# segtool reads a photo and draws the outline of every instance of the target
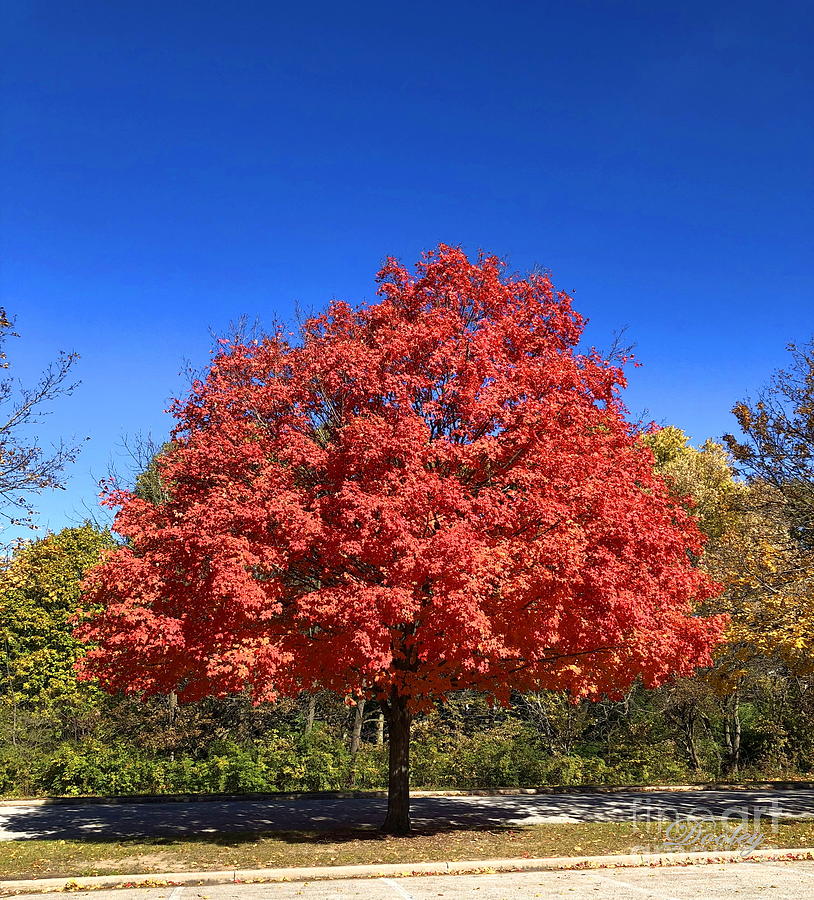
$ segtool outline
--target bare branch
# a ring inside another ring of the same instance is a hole
[[[11,376],[0,381],[0,518],[9,526],[35,527],[33,498],[44,491],[63,488],[64,470],[75,460],[80,448],[80,443],[60,441],[48,448],[43,447],[37,433],[30,430],[42,424],[53,402],[61,397],[71,395],[78,384],[69,380],[79,354],[62,352],[44,371],[35,385],[26,387]],[[10,368],[4,346],[6,338],[19,336],[13,331],[13,323],[4,309],[0,309],[0,368]]]

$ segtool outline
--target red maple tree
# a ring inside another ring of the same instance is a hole
[[[176,691],[182,701],[250,689],[258,702],[319,688],[380,700],[389,727],[390,767],[387,831],[409,830],[409,740],[411,716],[456,689],[475,688],[505,699],[511,689],[564,688],[576,697],[620,694],[637,677],[651,686],[705,664],[724,623],[692,613],[716,588],[692,561],[701,548],[700,531],[653,471],[653,457],[627,421],[619,393],[625,379],[619,367],[596,353],[576,350],[585,322],[546,276],[510,277],[497,257],[469,260],[461,250],[442,245],[410,271],[391,258],[378,274],[378,302],[355,307],[339,301],[305,324],[296,342],[281,331],[256,342],[225,345],[187,400],[176,404],[177,425],[171,450],[158,463],[169,499],[157,505],[117,491],[106,502],[120,506],[114,529],[129,541],[89,575],[86,597],[89,618],[78,631],[92,645],[83,665],[107,689],[155,694]]]

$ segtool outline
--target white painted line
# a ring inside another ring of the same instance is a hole
[[[180,900],[183,888],[182,886],[176,886],[170,894],[167,900]]]
[[[380,878],[379,880],[387,885],[397,894],[406,900],[415,900],[410,893],[409,893],[396,882],[392,879],[386,878]]]
[[[661,893],[656,889],[648,887],[644,887],[615,877],[601,875],[595,872],[586,872],[586,873],[609,885],[613,885],[620,886],[632,891],[641,893],[660,900],[683,900],[673,895],[668,895]]]
[[[814,872],[808,871],[801,869],[795,868],[794,864],[802,860],[788,860],[788,862],[780,862],[780,861],[764,863],[756,863],[761,868],[766,868],[775,871],[781,870],[792,871],[794,875],[804,875],[807,877],[814,878]]]

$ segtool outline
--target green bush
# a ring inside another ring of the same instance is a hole
[[[417,785],[454,788],[525,787],[561,784],[570,785],[607,781],[611,772],[601,759],[574,755],[549,754],[541,745],[534,729],[516,720],[509,720],[498,725],[469,735],[453,730],[439,729],[434,722],[423,723],[417,728],[413,754],[413,783]]]
[[[316,728],[309,736],[284,732],[271,735],[261,742],[246,746],[225,742],[213,744],[202,758],[186,756],[175,758],[150,754],[122,744],[106,747],[96,742],[87,741],[76,744],[64,744],[51,754],[37,777],[27,779],[36,792],[72,796],[89,794],[190,793],[243,793],[303,790],[314,791],[344,788],[350,783],[351,759],[345,744]],[[356,779],[366,786],[378,785],[382,774],[381,755],[364,752],[357,756]],[[23,776],[19,764],[12,758],[0,757],[0,785],[5,794],[19,789]]]
[[[678,756],[676,748],[672,741],[663,741],[648,745],[639,743],[618,749],[611,754],[608,761],[610,781],[619,784],[640,784],[685,783],[698,779],[698,773],[692,773],[684,760]]]
[[[155,762],[124,747],[107,748],[97,744],[85,743],[77,746],[63,745],[51,756],[42,774],[42,786],[46,793],[71,796],[86,794],[116,794],[149,793],[154,792]]]
[[[0,796],[27,796],[38,792],[42,760],[38,754],[26,753],[13,746],[0,750]]]
[[[214,739],[196,749],[191,743],[186,751],[126,743],[124,739],[84,738],[49,747],[38,744],[25,747],[8,744],[0,750],[0,791],[4,796],[172,793],[238,793],[383,788],[387,780],[387,747],[364,742],[355,759],[349,754],[347,736],[338,727],[318,726],[307,736],[296,721],[264,730],[260,739]],[[681,747],[662,732],[649,726],[618,728],[613,743],[581,741],[572,752],[553,752],[533,724],[511,716],[486,714],[476,730],[456,718],[433,715],[416,721],[412,749],[412,786],[459,789],[558,785],[648,783],[676,783],[712,777],[712,772],[691,772]],[[789,777],[789,756],[768,751],[793,745],[790,738],[784,742],[752,722],[744,740],[749,758],[742,777]],[[795,771],[808,771],[809,757],[794,759]]]

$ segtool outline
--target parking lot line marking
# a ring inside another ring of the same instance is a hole
[[[394,880],[386,878],[379,878],[380,881],[388,885],[391,889],[406,900],[415,900],[410,893],[409,893]]]
[[[176,886],[170,894],[167,900],[180,900],[183,890],[183,886]]]
[[[789,869],[793,871],[795,875],[803,875],[810,878],[814,878],[814,872],[794,868],[794,863],[799,861],[789,860],[786,864],[778,861],[774,862],[757,863],[760,867],[771,869],[775,871]]]
[[[659,900],[683,900],[673,895],[662,894],[657,888],[645,887],[614,877],[599,874],[594,871],[585,873],[596,877],[597,879],[610,885],[617,885],[633,891],[648,895]]]

